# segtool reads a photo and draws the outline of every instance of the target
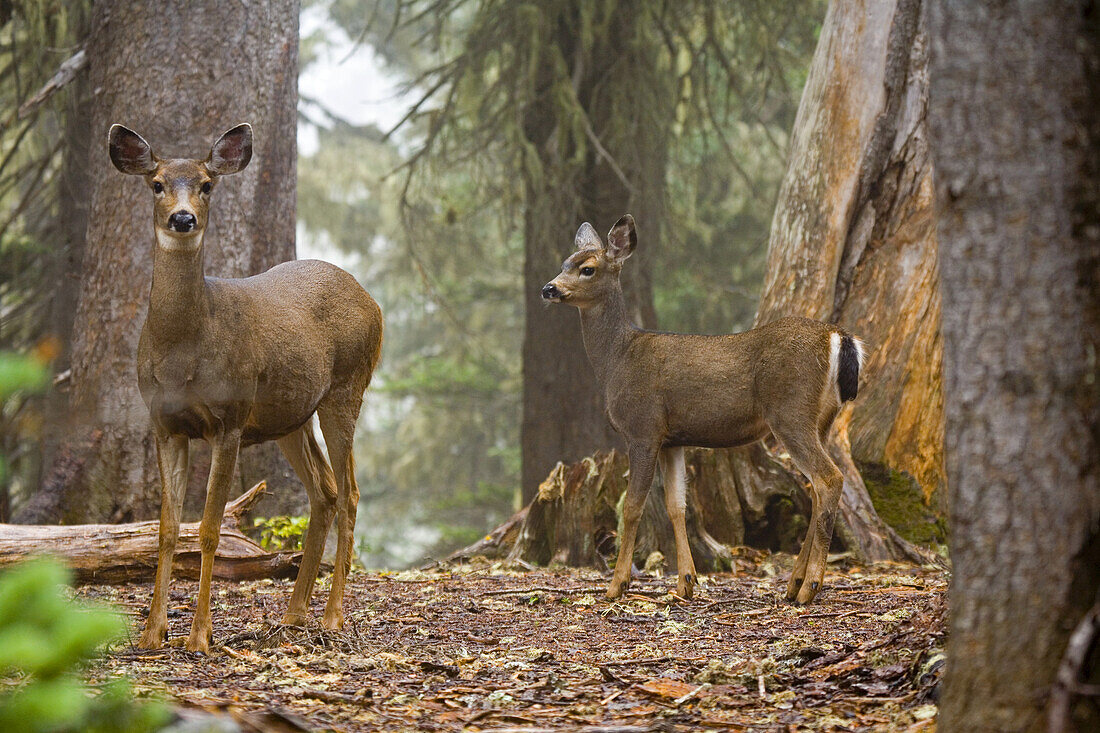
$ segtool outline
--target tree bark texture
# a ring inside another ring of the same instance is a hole
[[[869,350],[857,402],[842,411],[829,449],[845,476],[840,529],[867,560],[903,557],[913,552],[876,514],[855,461],[885,465],[916,477],[927,500],[943,488],[940,310],[930,162],[926,131],[927,43],[918,0],[863,0],[830,4],[795,122],[787,171],[778,199],[769,244],[767,275],[756,319],[757,326],[787,315],[800,315],[838,323],[864,339]]]
[[[1071,1],[982,3],[948,0],[930,5],[931,70],[930,118],[936,169],[943,314],[947,473],[951,493],[952,581],[948,660],[938,726],[943,731],[1046,731],[1044,709],[1071,631],[1097,599],[1100,583],[1100,402],[1096,356],[1100,338],[1100,151],[1100,21],[1093,3]],[[1100,729],[1094,704],[1077,707],[1076,729]]]
[[[659,246],[664,208],[664,182],[674,94],[657,89],[640,89],[631,80],[631,69],[656,67],[654,44],[634,40],[643,30],[629,3],[610,4],[612,16],[590,48],[581,48],[572,25],[559,22],[542,42],[543,61],[537,64],[536,100],[524,113],[524,134],[538,157],[538,165],[525,171],[525,334],[523,347],[522,488],[524,504],[534,497],[541,482],[559,461],[574,462],[596,450],[623,446],[606,418],[603,401],[582,343],[579,319],[573,307],[546,308],[539,291],[556,274],[573,247],[573,232],[587,219],[604,232],[624,213],[636,207],[648,213],[646,244],[624,272],[624,288],[634,320],[642,326],[656,326],[652,292],[650,254]],[[563,119],[558,100],[561,84],[568,84],[585,114],[585,120]],[[590,140],[580,155],[568,135],[578,124],[588,125],[603,151]],[[560,62],[569,70],[568,80],[556,74]]]
[[[250,166],[239,175],[225,181],[214,195],[206,248],[206,274],[241,278],[294,258],[298,0],[172,3],[129,1],[96,3],[88,45],[90,85],[94,92],[91,121],[93,141],[87,163],[91,181],[87,236],[72,352],[71,418],[61,450],[84,443],[90,430],[102,431],[95,453],[83,455],[82,482],[47,475],[43,485],[56,493],[38,501],[38,516],[22,516],[23,521],[119,521],[156,516],[160,495],[149,416],[137,390],[135,356],[151,283],[153,246],[150,193],[142,180],[121,175],[109,163],[105,142],[109,126],[117,121],[141,132],[161,156],[204,157],[219,133],[242,121],[253,124],[256,146]],[[273,443],[246,450],[241,457],[242,487],[254,477],[271,479],[275,495],[293,497],[293,507],[304,507],[304,495]],[[201,505],[209,451],[195,450],[186,513]]]
[[[129,524],[35,525],[16,525],[0,524],[0,568],[21,562],[33,554],[55,554],[71,568],[78,583],[110,583],[147,582],[153,579],[157,563],[159,521],[153,520]],[[301,559],[301,552],[268,552],[242,533],[239,526],[242,516],[263,494],[264,484],[260,483],[226,507],[220,531],[219,545],[214,564],[214,576],[227,580],[250,580],[264,578],[295,578]],[[201,561],[198,522],[181,524],[173,570],[177,577],[198,578]]]

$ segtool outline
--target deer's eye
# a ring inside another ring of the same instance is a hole
[[[211,182],[207,181],[202,184],[201,189],[202,194],[208,194],[212,191],[212,186]]]
[[[591,266],[587,266],[580,269],[580,273],[582,276],[589,277],[595,274],[595,268]]]
[[[153,185],[153,189],[154,193],[158,194],[162,193],[164,189],[163,184],[159,181],[154,181]]]

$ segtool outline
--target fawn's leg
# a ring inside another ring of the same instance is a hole
[[[673,527],[676,547],[678,577],[677,594],[686,599],[692,599],[696,577],[696,573],[686,528],[686,509],[687,481],[684,451],[683,447],[663,448],[659,455],[664,481],[666,509]]]
[[[630,446],[628,451],[629,467],[629,481],[623,509],[623,528],[618,555],[613,576],[606,595],[610,599],[618,598],[630,583],[632,560],[638,524],[646,498],[651,486],[657,457],[657,449],[635,444]]]
[[[302,561],[283,623],[290,625],[305,625],[308,618],[308,607],[320,564],[327,535],[336,511],[337,489],[333,472],[313,434],[311,421],[297,431],[278,440],[278,444],[306,488],[310,504],[310,517],[304,540]]]
[[[326,441],[337,484],[336,517],[338,535],[336,564],[329,596],[321,624],[327,629],[340,629],[344,622],[342,607],[346,580],[350,571],[353,551],[353,535],[359,492],[355,478],[352,451],[355,422],[358,416],[362,398],[358,396],[331,400],[317,408],[320,425]]]
[[[184,436],[173,436],[163,435],[158,432],[156,436],[157,455],[162,491],[159,530],[158,560],[152,599],[146,625],[138,643],[138,648],[151,649],[160,648],[168,637],[167,605],[168,591],[172,570],[175,547],[178,539],[181,509],[189,474],[189,440]]]
[[[199,532],[201,556],[200,585],[191,631],[186,643],[187,650],[208,653],[212,637],[212,625],[210,611],[211,584],[214,560],[220,537],[221,524],[240,444],[240,430],[234,430],[218,436],[211,441],[212,455],[205,505]]]

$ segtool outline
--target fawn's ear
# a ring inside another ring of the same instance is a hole
[[[575,244],[576,250],[595,249],[603,249],[603,244],[598,235],[593,227],[590,223],[586,222],[581,225],[576,234],[575,239]]]
[[[205,165],[208,171],[214,175],[227,175],[236,173],[245,168],[251,159],[252,153],[252,127],[247,123],[243,123],[224,133],[213,145]]]
[[[108,142],[111,161],[121,173],[133,175],[148,175],[156,170],[156,158],[147,142],[135,132],[119,124],[115,124],[110,127]]]
[[[633,217],[629,214],[624,214],[616,223],[609,232],[608,237],[607,254],[616,261],[623,261],[632,254],[637,244],[637,236]]]

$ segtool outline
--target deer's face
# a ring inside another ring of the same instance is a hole
[[[591,225],[585,222],[577,232],[575,240],[576,251],[563,262],[561,273],[542,288],[541,293],[545,301],[555,303],[565,302],[582,309],[601,302],[619,286],[619,275],[624,261],[632,254],[637,242],[633,217],[627,214],[619,220],[609,233],[606,247]]]
[[[160,159],[140,135],[118,124],[112,126],[109,137],[109,145],[112,162],[123,173],[143,176],[152,191],[154,199],[154,224],[158,242],[170,248],[187,248],[187,242],[195,241],[207,226],[210,198],[220,176],[239,172],[249,163],[252,149],[252,132],[249,124],[240,125],[223,134],[213,146],[206,159]]]
[[[542,288],[542,296],[545,301],[553,303],[564,302],[577,307],[583,308],[602,300],[618,281],[621,265],[610,260],[602,249],[582,249],[572,254],[563,262],[560,274]]]
[[[209,172],[201,162],[185,159],[173,159],[158,162],[156,170],[145,177],[154,195],[154,226],[159,230],[177,238],[203,232],[207,226],[210,197],[217,178]]]

